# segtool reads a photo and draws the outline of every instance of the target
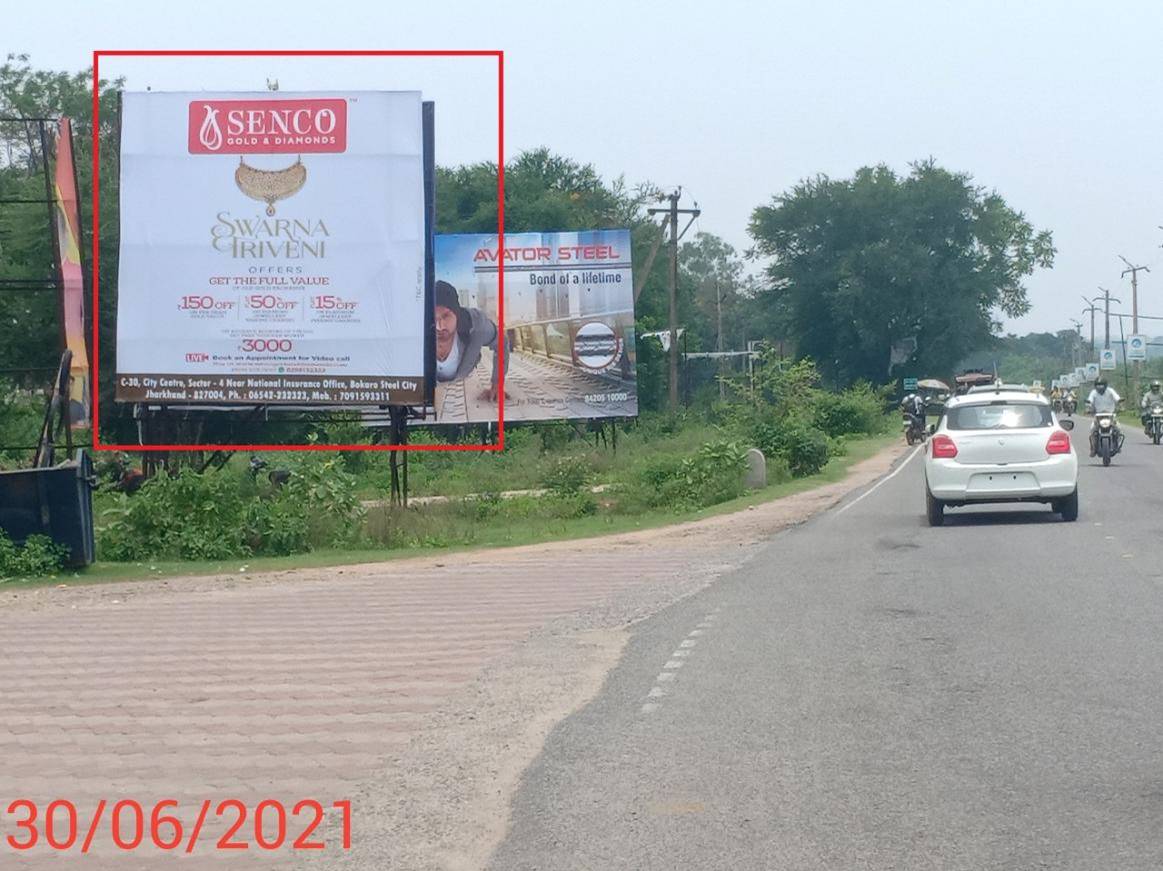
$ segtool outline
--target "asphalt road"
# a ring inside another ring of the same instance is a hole
[[[1163,865],[1163,553],[1160,546],[1163,454],[1134,429],[1109,470],[1085,459],[1085,418],[1080,418],[1080,520],[1065,524],[1040,505],[952,510],[943,528],[931,529],[923,521],[922,458],[914,456],[870,491],[777,536],[747,566],[640,625],[597,699],[558,726],[520,784],[508,836],[490,863],[495,871],[612,869],[1160,869]]]

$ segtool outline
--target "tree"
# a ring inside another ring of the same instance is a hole
[[[1055,251],[1049,231],[1037,231],[998,194],[974,185],[969,175],[947,171],[929,160],[915,164],[903,178],[884,165],[860,168],[852,179],[834,180],[821,176],[804,181],[754,211],[749,227],[758,255],[774,258],[766,270],[769,284],[759,295],[770,330],[789,330],[801,355],[812,357],[829,380],[845,383],[860,379],[879,382],[889,376],[894,343],[906,350],[910,370],[944,375],[968,352],[984,346],[999,326],[994,315],[1020,316],[1030,309],[1023,280],[1038,267],[1051,268]]]

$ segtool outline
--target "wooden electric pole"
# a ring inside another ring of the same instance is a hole
[[[1150,271],[1148,266],[1136,266],[1119,254],[1120,259],[1129,267],[1121,272],[1121,277],[1125,277],[1129,273],[1131,274],[1132,288],[1132,333],[1138,336],[1137,283],[1137,275],[1139,271]],[[1136,398],[1140,395],[1141,360],[1135,359],[1134,364],[1134,394]],[[1127,349],[1124,345],[1124,362]]]
[[[681,197],[681,186],[668,195],[660,195],[658,199],[665,199],[669,201],[668,209],[654,208],[647,210],[649,214],[664,213],[670,230],[670,261],[668,273],[669,313],[669,410],[676,413],[678,406],[679,389],[678,376],[678,326],[677,303],[678,243],[700,212],[699,208],[681,209],[677,205]],[[690,215],[690,220],[680,233],[678,226],[678,214]]]

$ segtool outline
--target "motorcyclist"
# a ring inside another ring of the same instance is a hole
[[[910,417],[912,423],[919,431],[923,431],[925,427],[925,407],[923,397],[915,393],[909,393],[903,397],[900,406],[903,413]]]
[[[1141,421],[1146,429],[1151,416],[1150,410],[1153,405],[1163,405],[1163,385],[1158,378],[1151,381],[1149,389],[1143,396],[1140,403],[1141,413]]]
[[[1086,400],[1089,412],[1094,415],[1103,414],[1114,414],[1121,400],[1119,395],[1113,388],[1109,388],[1105,379],[1098,379]],[[1097,419],[1092,420],[1089,439],[1090,443],[1090,456],[1094,457],[1097,453]],[[1114,429],[1117,435],[1117,422]]]

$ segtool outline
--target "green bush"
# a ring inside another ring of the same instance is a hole
[[[542,485],[553,494],[564,496],[575,494],[587,484],[591,474],[591,465],[587,458],[580,456],[567,456],[556,459],[545,473],[542,480]]]
[[[655,460],[643,467],[639,473],[640,496],[647,506],[672,510],[686,510],[714,505],[739,496],[743,492],[742,477],[746,465],[745,450],[735,441],[717,441],[703,444],[693,457],[683,458],[674,457]],[[627,507],[635,503],[632,497],[627,503]]]
[[[237,479],[218,472],[197,473],[184,467],[177,476],[159,475],[146,482],[138,492],[132,495],[121,494],[104,515],[108,520],[99,537],[101,557],[116,561],[136,561],[153,558],[176,558],[192,560],[226,559],[246,555],[248,551],[239,532],[243,528],[244,506]]]
[[[780,420],[763,421],[756,424],[753,433],[757,446],[768,459],[777,458],[785,462],[792,477],[805,477],[819,472],[827,463],[831,456],[828,435],[820,430],[793,417]]]
[[[101,516],[106,521],[98,536],[101,558],[115,561],[137,561],[149,559],[221,560],[254,555],[282,555],[307,551],[317,546],[352,545],[360,539],[364,512],[356,495],[356,478],[346,471],[342,455],[309,452],[287,461],[291,475],[282,487],[252,482],[227,470],[197,473],[187,467],[174,477],[160,475],[150,480],[134,495],[118,494]]]
[[[16,578],[29,578],[53,575],[61,569],[68,554],[67,548],[57,544],[49,537],[42,535],[30,535],[22,545],[17,545],[0,529],[0,581]]]
[[[546,515],[558,519],[573,519],[593,515],[598,511],[598,504],[591,493],[578,491],[568,492],[553,491],[543,499],[543,510]]]
[[[365,512],[357,496],[357,479],[346,470],[344,457],[336,454],[306,452],[291,463],[290,476],[285,485],[265,497],[261,496],[247,506],[245,541],[253,553],[263,555],[283,555],[308,551],[315,547],[352,545],[359,541]]]
[[[873,434],[883,431],[885,420],[883,398],[867,384],[859,384],[840,393],[819,391],[814,395],[811,405],[811,417],[813,425],[831,437],[853,434]]]

